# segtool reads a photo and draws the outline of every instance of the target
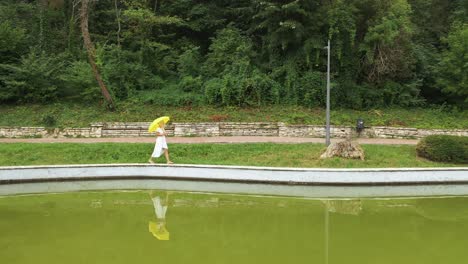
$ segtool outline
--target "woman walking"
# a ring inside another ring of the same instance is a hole
[[[165,121],[161,121],[158,123],[158,127],[159,126],[156,131],[156,135],[157,135],[155,147],[153,152],[149,160],[149,163],[154,164],[153,158],[157,158],[161,156],[164,153],[166,160],[167,164],[173,164],[169,157],[168,146],[167,147],[166,137],[165,137],[167,134],[164,129],[165,125]]]

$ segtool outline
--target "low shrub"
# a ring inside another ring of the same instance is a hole
[[[210,121],[213,122],[223,122],[229,119],[229,115],[217,114],[215,115],[211,115],[210,117]]]
[[[203,82],[201,78],[202,77],[198,77],[186,76],[182,78],[178,85],[178,88],[183,91],[186,92],[199,92],[202,90]]]
[[[47,127],[52,127],[56,125],[57,121],[55,115],[52,113],[48,113],[44,115],[43,114],[42,120],[41,120],[43,124]]]
[[[184,92],[179,90],[174,86],[170,86],[164,89],[158,90],[151,90],[138,92],[137,101],[145,103],[145,104],[163,106],[176,106],[180,107],[187,106],[198,106],[203,104],[204,100],[202,95],[194,92]]]
[[[417,154],[418,156],[426,158],[430,160],[436,161],[456,163],[468,163],[468,137],[457,136],[437,135],[433,135],[422,139],[418,144],[416,148]]]

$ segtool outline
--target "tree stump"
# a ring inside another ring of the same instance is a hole
[[[334,143],[328,146],[327,150],[319,157],[323,159],[325,158],[338,157],[340,157],[350,159],[359,159],[364,160],[365,156],[363,150],[357,142],[347,141],[341,141],[343,142]]]

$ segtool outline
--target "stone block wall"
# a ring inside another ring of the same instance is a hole
[[[220,131],[218,123],[174,123],[175,128],[174,129],[174,135],[177,136],[206,136],[204,137],[211,136],[218,136],[220,135]]]
[[[283,123],[269,123],[265,122],[249,123],[221,122],[217,123],[173,123],[166,126],[166,131],[169,136],[200,136],[204,137],[217,136],[268,136],[291,137],[325,137],[325,126],[307,125],[290,125]],[[154,133],[148,133],[147,130],[150,122],[116,122],[111,123],[92,123],[88,128],[81,128],[47,129],[43,127],[18,127],[14,128],[6,127],[0,127],[0,137],[12,138],[31,137],[154,137]],[[439,129],[425,129],[409,128],[387,127],[368,127],[361,132],[359,136],[365,138],[421,138],[430,135],[440,134],[441,135],[449,135],[468,136],[468,129],[457,129],[453,130]],[[335,138],[346,138],[350,136],[358,136],[354,127],[346,126],[331,126],[331,136]]]
[[[431,135],[449,135],[464,136],[468,136],[468,130],[464,130],[458,129],[454,130],[440,129],[424,129],[410,128],[388,127],[372,127],[367,129],[363,132],[367,134],[367,137],[384,138],[416,138],[416,139]]]
[[[326,136],[326,131],[325,126],[307,125],[285,125],[284,123],[280,123],[279,128],[279,137],[316,137],[318,138]],[[345,138],[350,135],[354,135],[355,133],[353,128],[344,126],[332,126],[330,130],[331,137],[340,138]]]
[[[48,134],[48,131],[43,127],[21,127],[17,128],[13,127],[0,127],[0,137],[10,138],[21,137],[42,137]]]
[[[96,123],[93,125],[101,125],[101,137],[137,137],[154,136],[154,133],[148,133],[148,126],[152,123],[148,122],[115,122],[111,123]],[[169,136],[174,136],[174,125],[167,125],[165,129]]]
[[[60,136],[69,137],[92,137],[94,136],[91,131],[91,128],[66,128],[61,131],[59,130],[55,133],[56,137]]]
[[[218,122],[219,132],[221,136],[279,136],[279,123],[270,123],[266,122],[252,123],[232,123],[224,122],[219,124]]]
[[[436,129],[432,130],[428,129],[418,129],[418,135],[417,137],[421,138],[426,136],[435,134],[440,135],[449,135],[464,136],[468,136],[468,130],[458,129],[452,130]]]

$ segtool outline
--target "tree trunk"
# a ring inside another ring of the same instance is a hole
[[[47,3],[48,4],[46,0],[40,0],[42,1],[38,1],[39,11],[39,41],[39,47],[41,51],[44,51],[45,47],[44,41],[45,43],[44,30],[44,23],[45,25],[44,19],[45,15],[44,13],[47,7]]]
[[[88,12],[89,0],[82,0],[81,10],[80,14],[81,22],[81,28],[84,44],[88,54],[89,63],[91,64],[92,70],[97,81],[100,87],[102,93],[107,103],[109,108],[114,109],[114,104],[111,96],[102,79],[96,64],[95,61],[95,49],[93,44],[91,40],[88,28]]]
[[[158,13],[158,12],[160,8],[161,2],[162,1],[154,0],[154,8],[153,10],[155,14]]]
[[[72,53],[72,38],[74,33],[75,25],[75,8],[77,7],[78,3],[76,3],[76,0],[73,0],[71,3],[71,14],[69,14],[68,31],[68,39],[67,44],[69,53]],[[68,11],[67,14],[68,16]]]
[[[319,157],[323,159],[326,158],[339,157],[351,159],[359,159],[364,160],[365,156],[364,151],[357,142],[352,142],[348,140],[340,142],[334,143],[328,146],[327,150]]]
[[[120,34],[121,30],[120,17],[120,10],[118,9],[118,5],[117,0],[114,0],[116,14],[116,18],[118,26],[117,37],[117,44],[120,48]]]

